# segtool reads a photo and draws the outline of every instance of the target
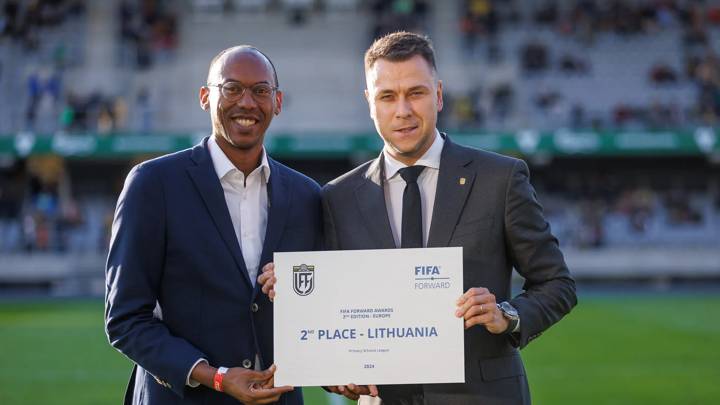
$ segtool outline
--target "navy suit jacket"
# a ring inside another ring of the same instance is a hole
[[[110,343],[136,364],[126,395],[126,403],[139,404],[238,404],[232,397],[201,386],[194,389],[185,385],[188,373],[198,358],[205,358],[214,366],[254,368],[257,353],[263,370],[273,363],[272,304],[259,288],[251,283],[233,227],[219,179],[214,169],[205,138],[200,144],[192,148],[142,163],[131,169],[117,203],[106,270],[105,326]],[[268,188],[268,220],[260,267],[273,260],[273,252],[315,250],[322,244],[322,215],[318,184],[311,179],[269,158],[270,173]],[[281,404],[302,404],[301,389],[296,390],[281,397]]]

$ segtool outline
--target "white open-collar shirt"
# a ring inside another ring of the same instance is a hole
[[[419,160],[414,164],[426,167],[419,176],[418,181],[421,198],[423,237],[423,247],[427,246],[435,199],[442,150],[444,145],[444,140],[436,129],[435,137],[431,146]],[[386,205],[396,247],[401,247],[402,213],[402,207],[403,195],[406,183],[397,171],[408,166],[390,156],[386,147],[383,148],[385,181],[383,186]]]
[[[258,271],[266,230],[268,214],[268,199],[267,186],[270,175],[270,169],[264,147],[263,147],[261,164],[246,177],[243,172],[236,168],[219,146],[214,136],[207,141],[213,165],[222,186],[225,199],[237,239],[240,246],[249,277],[254,286],[258,275]]]

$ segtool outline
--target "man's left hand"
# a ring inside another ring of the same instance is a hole
[[[330,392],[345,396],[347,398],[354,401],[358,400],[361,395],[368,395],[373,397],[377,397],[379,395],[378,391],[377,386],[373,385],[361,385],[349,384],[345,386],[332,386],[324,387]]]
[[[263,268],[261,273],[257,280],[260,285],[262,285],[261,289],[263,293],[267,294],[271,302],[274,300],[275,294],[274,286],[277,281],[274,272],[274,263],[271,262],[266,264]]]
[[[456,316],[465,320],[464,324],[466,330],[475,325],[484,325],[489,332],[495,334],[501,334],[505,332],[509,326],[509,322],[497,307],[496,301],[496,297],[485,288],[480,287],[478,288],[471,288],[458,299],[457,304]]]

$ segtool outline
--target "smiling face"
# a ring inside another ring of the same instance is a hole
[[[282,94],[279,90],[274,92],[271,96],[264,100],[253,97],[251,87],[261,83],[275,86],[273,70],[269,62],[262,54],[251,48],[240,48],[229,51],[215,62],[210,70],[207,83],[213,86],[203,86],[200,91],[200,103],[203,109],[210,112],[214,135],[221,146],[230,146],[237,150],[248,151],[261,151],[262,145],[265,133],[274,115],[280,114],[282,102]],[[238,83],[246,88],[242,97],[236,100],[228,100],[222,94],[220,88],[214,85],[223,85],[232,82]]]
[[[435,72],[422,56],[416,55],[404,61],[390,61],[386,59],[379,59],[365,71],[367,88],[365,93],[376,129],[384,141],[386,150],[396,159],[408,165],[414,164],[430,147],[435,137],[437,114],[442,108],[442,82],[437,80]]]

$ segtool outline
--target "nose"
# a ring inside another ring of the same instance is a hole
[[[395,114],[396,118],[406,118],[410,116],[412,111],[411,105],[406,97],[400,96],[398,100]]]
[[[251,109],[255,107],[256,103],[252,96],[252,90],[248,89],[249,88],[244,88],[239,98],[235,102],[235,104],[244,109]]]

